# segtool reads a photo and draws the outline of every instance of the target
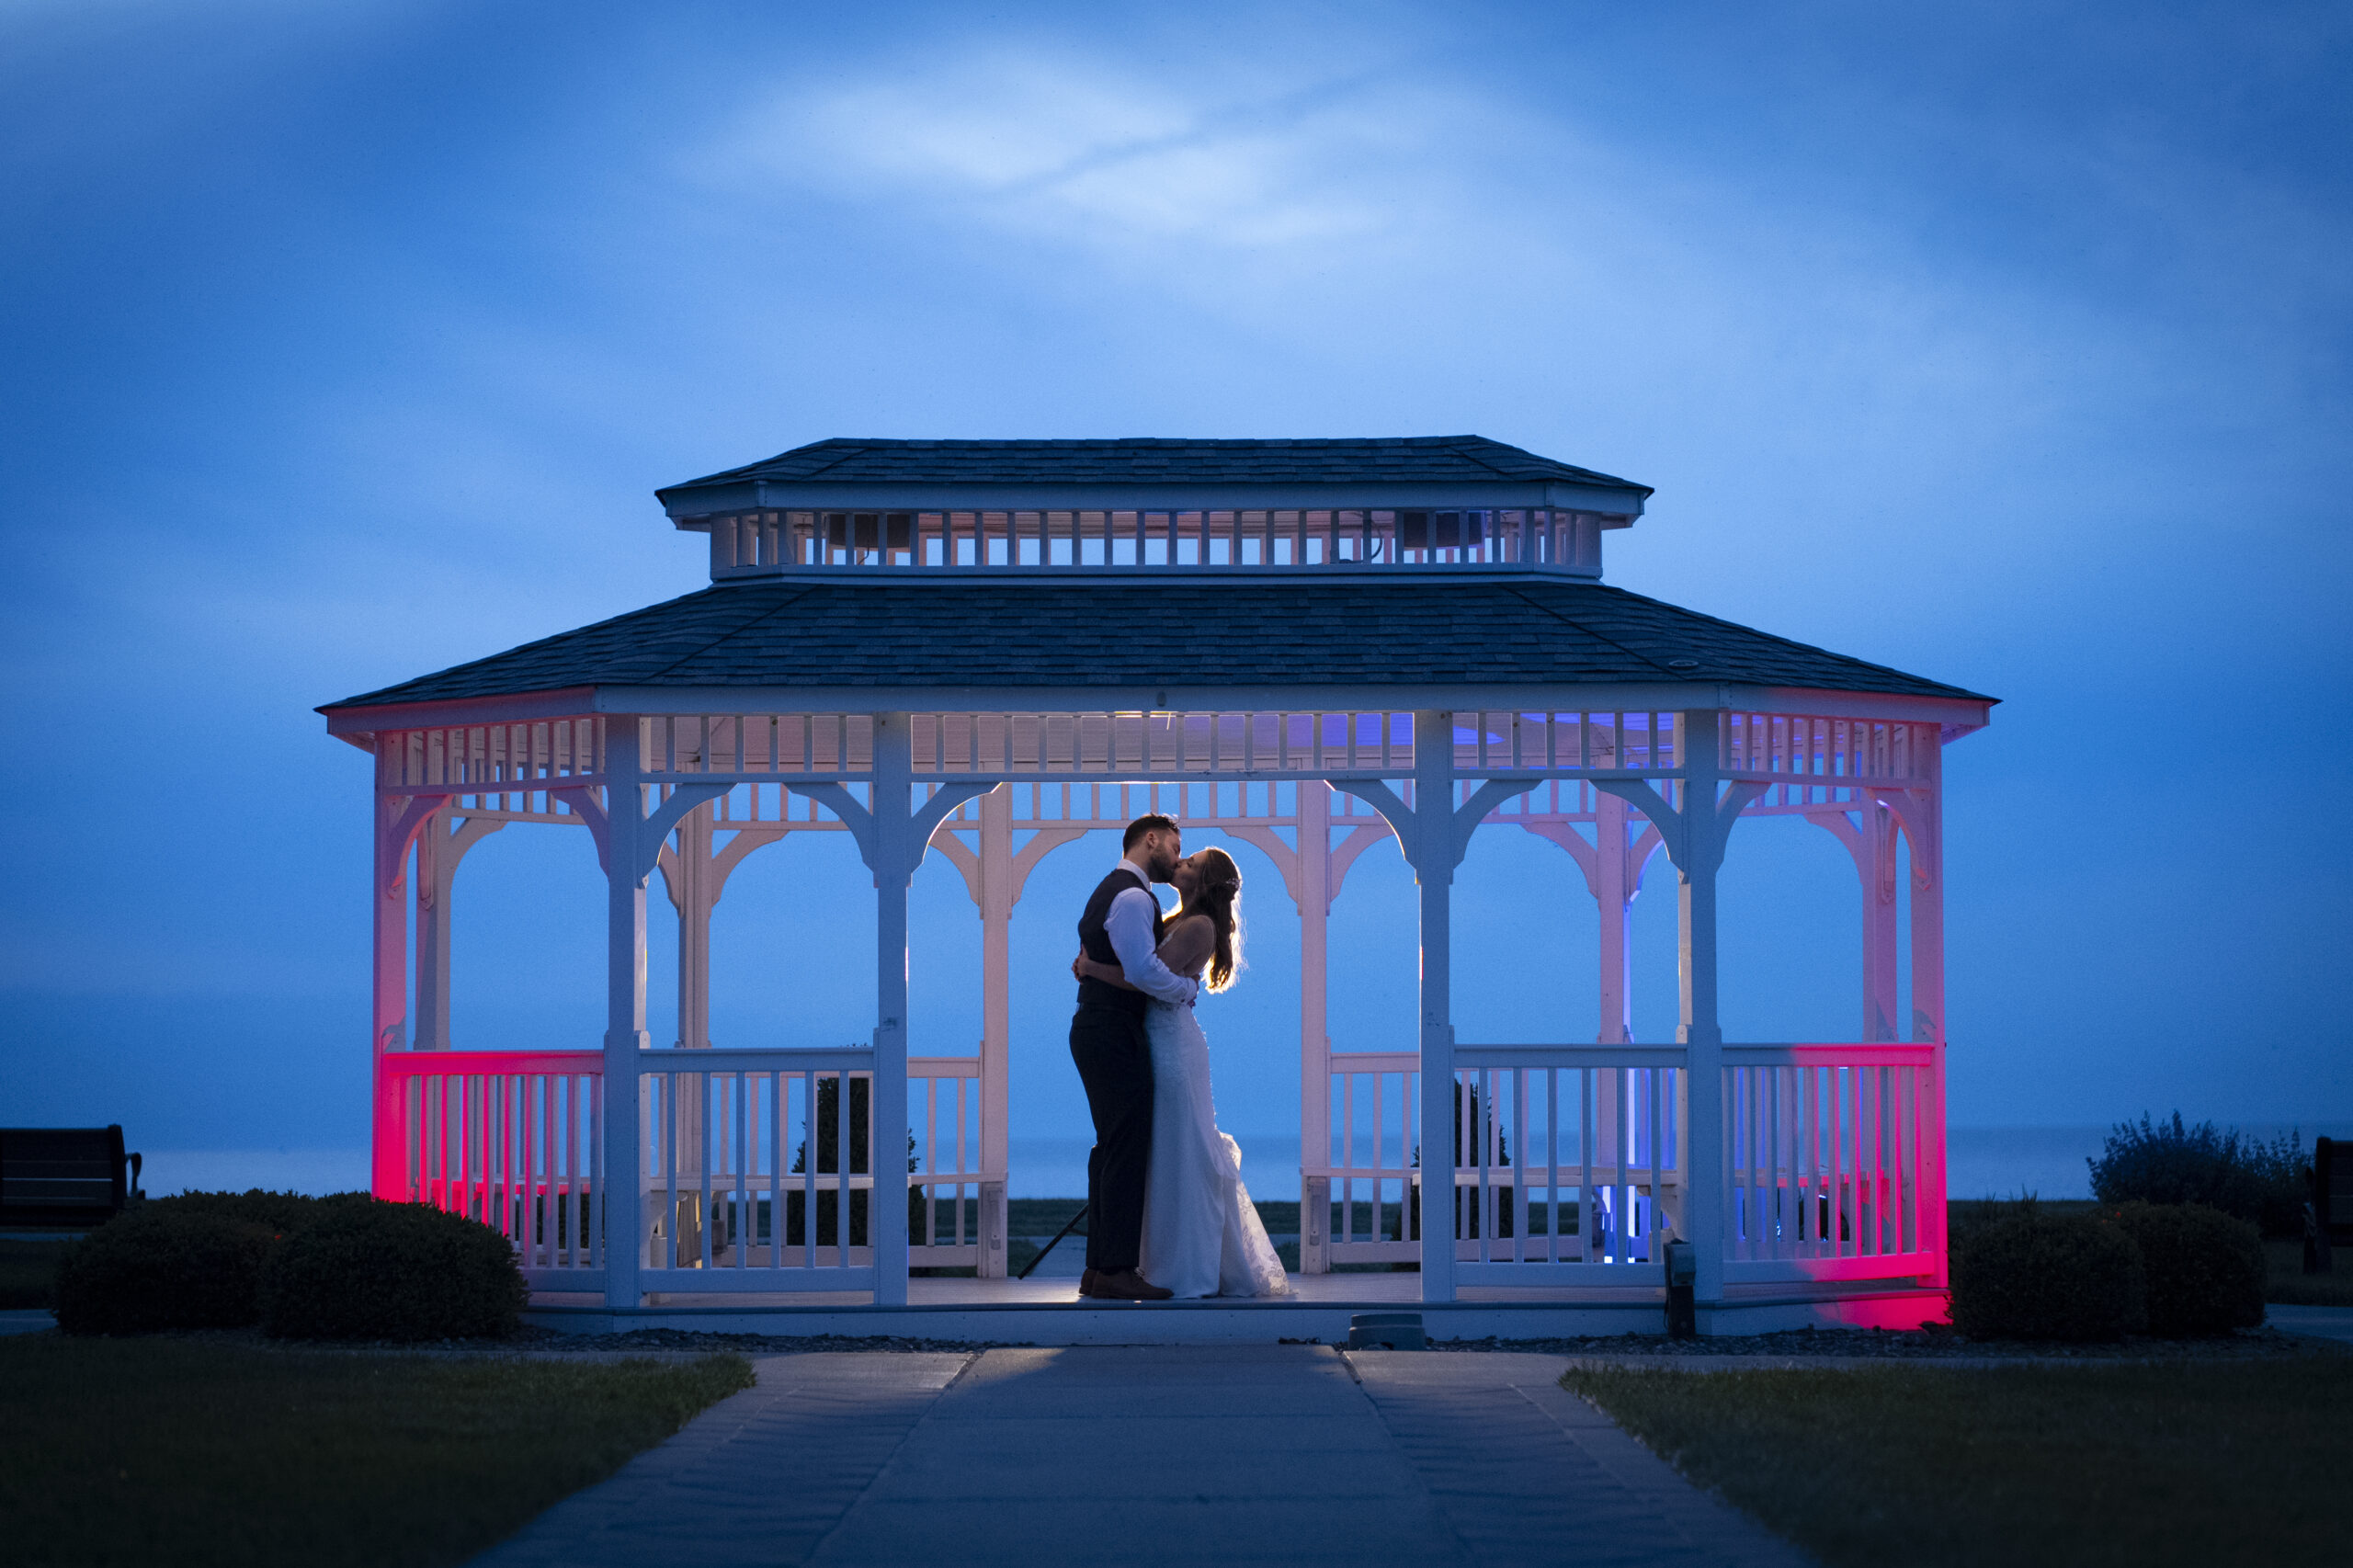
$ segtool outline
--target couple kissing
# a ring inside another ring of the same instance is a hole
[[[1157,1301],[1174,1297],[1265,1296],[1290,1293],[1286,1275],[1241,1179],[1239,1147],[1216,1126],[1206,1036],[1194,1011],[1199,994],[1230,990],[1241,965],[1240,873],[1231,856],[1214,846],[1185,858],[1178,825],[1164,815],[1145,815],[1124,830],[1121,860],[1094,891],[1078,922],[1077,1002],[1070,1034],[1072,1054],[1086,1095],[1096,1135],[1088,1165],[1086,1265],[1079,1295],[1097,1301]],[[1153,886],[1172,885],[1180,901],[1173,916],[1165,913]]]

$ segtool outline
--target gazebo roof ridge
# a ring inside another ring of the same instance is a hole
[[[1473,434],[1446,436],[1253,438],[1142,437],[1090,438],[931,439],[833,437],[655,491],[669,516],[689,528],[715,513],[761,507],[828,506],[915,509],[942,506],[1070,508],[1258,507],[1419,506],[1574,506],[1629,521],[1641,513],[1653,487]]]

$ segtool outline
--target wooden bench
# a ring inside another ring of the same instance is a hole
[[[2306,1273],[2333,1272],[2333,1245],[2339,1243],[2353,1244],[2353,1145],[2325,1137],[2316,1139],[2312,1168],[2312,1196],[2305,1208],[2304,1268]]]
[[[122,1129],[118,1125],[96,1129],[0,1129],[0,1227],[93,1227],[107,1221],[142,1196],[137,1187],[143,1158],[135,1153],[126,1154]]]

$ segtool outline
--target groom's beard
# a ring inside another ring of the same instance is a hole
[[[1164,853],[1154,858],[1147,869],[1150,880],[1156,883],[1171,883],[1176,862],[1176,857]]]

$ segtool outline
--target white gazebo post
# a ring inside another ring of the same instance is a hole
[[[407,1085],[383,1070],[383,1055],[408,1048],[409,915],[407,869],[413,841],[450,799],[446,793],[404,795],[384,790],[381,784],[398,768],[394,756],[387,750],[378,755],[379,781],[372,849],[371,951],[371,1065],[376,1112],[371,1145],[371,1191],[379,1198],[409,1199]],[[387,746],[404,746],[406,737],[393,737]]]
[[[1468,835],[1458,831],[1454,803],[1453,714],[1444,710],[1421,710],[1413,714],[1414,808],[1411,823],[1396,824],[1415,872],[1419,896],[1420,976],[1418,1010],[1421,1081],[1421,1299],[1427,1303],[1454,1300],[1456,1109],[1453,1094],[1455,1038],[1451,1018],[1450,895],[1452,880]]]
[[[449,853],[449,807],[444,806],[421,824],[415,846],[415,1004],[410,1031],[412,1050],[449,1050],[450,930],[447,909],[456,856]]]
[[[979,798],[977,847],[980,916],[982,921],[983,1036],[981,1040],[980,1128],[982,1170],[1008,1171],[1009,1057],[1009,925],[1016,893],[1011,818],[1011,787],[1001,785]],[[980,1278],[1004,1278],[1007,1272],[1007,1204],[1005,1182],[983,1183],[979,1194],[980,1254],[975,1274]]]
[[[1303,780],[1296,786],[1296,828],[1293,890],[1300,920],[1301,1011],[1302,1163],[1310,1169],[1331,1163],[1331,1087],[1328,1027],[1327,940],[1330,895],[1330,786],[1320,780]],[[1301,1272],[1307,1274],[1329,1273],[1330,1178],[1306,1176],[1301,1188]]]
[[[1631,913],[1650,849],[1630,830],[1640,827],[1640,820],[1622,797],[1602,790],[1596,790],[1596,853],[1592,886],[1597,912],[1597,1042],[1609,1047],[1631,1043]],[[1640,1111],[1631,1093],[1631,1074],[1621,1068],[1594,1074],[1594,1124],[1597,1145],[1592,1154],[1597,1166],[1632,1160],[1632,1129]],[[1652,1193],[1654,1212],[1664,1194]],[[1626,1201],[1622,1191],[1612,1202]]]
[[[709,1022],[710,971],[710,937],[722,871],[712,863],[712,810],[707,804],[682,814],[677,823],[676,852],[663,857],[666,889],[677,918],[677,1048],[704,1050],[710,1047]]]
[[[913,821],[909,722],[903,711],[874,714],[870,862],[877,892],[877,1023],[873,1035],[869,1229],[875,1270],[875,1301],[878,1305],[904,1306],[908,1292],[907,1181],[904,1168],[907,1120],[908,892],[913,873],[924,854],[929,829],[917,837]],[[842,1166],[848,1170],[848,1149],[842,1149]]]
[[[1905,831],[1911,866],[1911,1039],[1940,1047],[1937,1082],[1942,1083],[1941,1048],[1945,1040],[1944,951],[1941,860],[1941,750],[1932,745],[1920,748],[1913,763],[1927,783],[1907,792]]]
[[[710,922],[722,872],[711,863],[711,807],[700,804],[677,816],[674,846],[657,845],[656,867],[663,871],[666,893],[677,918],[677,1049],[709,1049]],[[679,1102],[670,1122],[668,1156],[679,1171],[700,1172],[704,1166],[710,1096],[704,1074],[675,1074],[666,1088]],[[700,1259],[704,1229],[713,1219],[703,1211],[699,1184],[692,1194],[681,1191],[664,1221],[667,1243],[665,1267]]]
[[[1457,855],[1451,854],[1453,774],[1452,713],[1427,710],[1414,713],[1414,814],[1410,824],[1399,824],[1401,840],[1409,847],[1419,891],[1420,972],[1418,1006],[1421,1079],[1421,1300],[1435,1303],[1454,1300],[1454,1037],[1450,1008],[1450,892]]]
[[[372,836],[371,1064],[376,1108],[371,1160],[371,1190],[378,1199],[408,1198],[406,1085],[383,1072],[383,1054],[405,1048],[408,974],[407,846],[404,837],[397,837],[407,801],[403,796],[381,793],[376,796],[375,831]]]
[[[1897,909],[1895,882],[1898,869],[1896,817],[1870,790],[1859,790],[1861,859],[1858,867],[1862,884],[1864,989],[1862,1040],[1874,1042],[1897,1040],[1902,1038]]]
[[[641,721],[617,714],[605,720],[603,769],[607,785],[602,832],[608,885],[608,1021],[604,1045],[604,1233],[605,1297],[608,1307],[633,1308],[640,1304],[639,1278],[646,1248],[642,1174],[641,1057],[647,1046],[645,946],[647,883],[660,839],[648,846],[640,757]]]
[[[1688,710],[1679,716],[1682,788],[1678,881],[1678,1040],[1686,1048],[1685,1184],[1684,1225],[1694,1248],[1696,1301],[1711,1303],[1722,1301],[1723,1279],[1723,1164],[1724,1099],[1719,996],[1717,881],[1730,824],[1719,807],[1719,716],[1714,710]]]
[[[1608,792],[1596,791],[1597,849],[1594,887],[1598,916],[1597,1043],[1613,1046],[1631,1042],[1630,944],[1631,906],[1639,890],[1641,869],[1649,851],[1637,852],[1628,842],[1630,811],[1626,801]]]

